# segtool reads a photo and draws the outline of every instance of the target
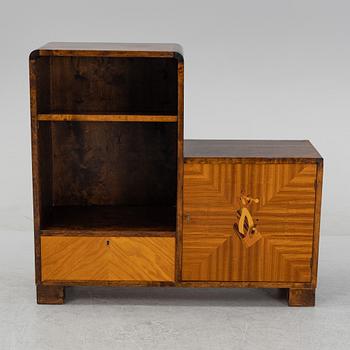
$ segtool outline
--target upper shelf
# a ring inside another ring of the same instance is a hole
[[[177,122],[177,115],[148,115],[144,114],[140,115],[126,114],[37,114],[37,121],[62,121],[93,122]]]
[[[134,119],[148,121],[153,117],[158,121],[162,120],[167,121],[169,115],[172,122],[179,109],[178,102],[179,95],[178,76],[178,67],[176,59],[167,57],[163,58],[125,57],[114,58],[110,57],[53,56],[44,56],[37,59],[34,63],[36,76],[33,87],[37,100],[35,113],[45,120],[71,120],[76,117],[80,120],[94,120],[94,116],[101,116],[107,115],[108,120],[123,120],[130,121]],[[101,121],[100,117],[95,118]]]

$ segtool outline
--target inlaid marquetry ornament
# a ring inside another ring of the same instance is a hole
[[[258,230],[255,223],[253,218],[248,208],[254,203],[259,203],[259,198],[252,198],[242,193],[240,197],[241,208],[236,211],[237,223],[234,224],[234,231],[238,236],[241,240],[244,246],[248,248],[255,244],[258,240],[262,238],[261,234]]]

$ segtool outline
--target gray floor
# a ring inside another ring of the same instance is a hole
[[[284,299],[279,299],[277,290],[225,289],[220,290],[214,289],[103,288],[68,288],[67,293],[67,303],[62,306],[36,306],[33,279],[33,251],[32,234],[28,232],[0,232],[0,350],[60,349],[78,350],[129,349],[240,349],[248,350],[312,349],[350,349],[350,237],[340,236],[323,236],[321,242],[319,284],[317,295],[317,306],[313,308],[288,308]]]

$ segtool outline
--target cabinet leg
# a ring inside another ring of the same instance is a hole
[[[315,289],[313,288],[298,289],[290,288],[288,294],[288,302],[289,306],[315,306]]]
[[[40,304],[62,304],[64,303],[65,291],[65,287],[63,286],[55,286],[37,285],[37,303]]]

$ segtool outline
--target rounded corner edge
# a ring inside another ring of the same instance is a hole
[[[37,59],[40,55],[40,53],[39,49],[34,49],[36,50],[31,51],[29,55],[29,60],[33,60]]]
[[[184,58],[182,53],[176,52],[174,52],[174,58],[179,62],[177,63],[182,63],[184,62]]]
[[[174,43],[174,57],[179,63],[183,63],[184,61],[184,56],[183,49],[181,45],[176,43],[175,45]]]

